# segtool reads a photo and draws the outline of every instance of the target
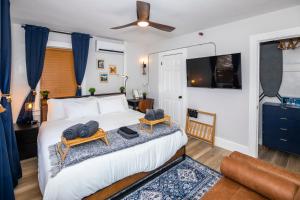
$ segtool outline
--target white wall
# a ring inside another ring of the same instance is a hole
[[[91,45],[89,53],[89,58],[87,63],[87,67],[85,75],[84,94],[89,94],[88,89],[92,87],[96,88],[96,94],[103,93],[105,93],[120,92],[119,88],[123,85],[123,78],[122,78],[118,75],[110,75],[109,72],[109,65],[115,65],[117,68],[117,74],[123,74],[124,72],[124,54],[113,53],[107,52],[95,52],[95,44],[96,40],[94,37],[91,41],[90,45]],[[106,82],[100,82],[99,74],[103,73],[108,74],[108,81]],[[104,69],[98,69],[97,62],[98,59],[104,60]]]
[[[158,108],[159,104],[158,105],[159,91],[159,82],[158,69],[157,65],[159,61],[159,58],[157,54],[151,54],[153,55],[149,55],[149,84],[148,88],[149,96],[150,97],[155,99],[154,104],[154,108]]]
[[[110,76],[108,83],[100,83],[99,76],[100,71],[108,72],[108,64],[114,64],[118,66],[118,73],[123,73],[127,69],[129,77],[128,83],[130,94],[132,89],[142,89],[147,81],[140,70],[142,69],[139,60],[145,56],[145,51],[143,46],[132,43],[126,43],[126,55],[95,52],[95,40],[98,38],[92,38],[90,42],[89,52],[85,76],[82,85],[83,94],[88,94],[88,90],[91,86],[96,88],[96,93],[102,93],[119,92],[119,89],[123,82],[123,79],[115,75]],[[13,119],[16,120],[23,102],[27,95],[30,89],[27,83],[25,53],[25,30],[18,24],[12,24],[12,71],[11,92],[13,99],[12,103]],[[67,48],[71,48],[71,37],[68,35],[54,33],[50,32],[47,46]],[[105,70],[97,70],[97,59],[102,57],[105,61]],[[34,114],[36,119],[39,119],[39,97],[37,97]]]
[[[147,75],[142,75],[142,64],[143,60],[144,60],[148,67],[147,55],[145,49],[145,47],[137,43],[131,43],[125,42],[125,47],[127,51],[125,55],[126,69],[129,79],[128,77],[127,86],[127,98],[132,98],[132,91],[133,89],[137,89],[142,92],[146,91],[147,93],[148,85],[148,73],[147,71]]]
[[[249,111],[248,105],[249,99],[249,52],[250,36],[255,34],[285,29],[300,26],[300,6],[291,8],[282,10],[250,18],[200,31],[204,32],[204,37],[199,37],[197,32],[192,33],[173,38],[154,44],[148,48],[148,53],[171,49],[200,43],[215,42],[217,46],[217,54],[224,54],[241,52],[242,56],[242,90],[216,89],[194,88],[187,88],[187,99],[189,107],[217,113],[217,124],[216,135],[220,142],[227,142],[227,147],[233,146],[232,149],[248,151],[248,141],[249,133],[248,129]],[[200,57],[212,55],[214,51],[212,47],[208,45],[200,47],[188,49],[188,57]],[[150,91],[159,86],[153,83],[154,77],[158,75],[157,65],[152,64],[150,67],[151,74],[150,81]]]
[[[15,122],[23,102],[27,95],[30,89],[27,82],[26,71],[25,62],[26,64],[25,55],[25,34],[24,30],[19,26],[21,25],[12,24],[11,28],[12,36],[12,60],[11,83],[12,106],[13,119]]]

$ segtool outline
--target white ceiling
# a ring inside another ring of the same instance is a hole
[[[136,0],[11,0],[11,13],[13,22],[23,24],[30,24],[47,26],[51,29],[70,32],[74,31],[88,33],[93,35],[137,42],[149,43],[164,39],[230,22],[257,15],[293,6],[300,4],[300,0],[145,0],[151,4],[150,20],[172,26],[176,27],[175,31],[168,33],[154,29],[150,27],[144,28],[136,27],[132,27],[119,30],[111,30],[112,27],[126,24],[136,20]]]

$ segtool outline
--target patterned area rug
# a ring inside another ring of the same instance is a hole
[[[172,199],[181,200],[196,200],[201,199],[206,192],[209,191],[211,187],[215,185],[222,176],[217,172],[204,165],[201,164],[191,158],[187,156],[183,161],[171,168],[166,171],[160,175],[139,188],[122,199],[125,200],[174,200]]]

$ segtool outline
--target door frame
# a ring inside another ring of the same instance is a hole
[[[260,43],[277,40],[296,37],[300,37],[300,27],[293,28],[279,31],[278,31],[254,35],[250,37],[250,53],[249,86],[249,144],[248,146],[249,150],[249,154],[255,157],[258,157],[258,149],[259,117],[259,88],[260,84],[259,77],[260,76],[259,72],[260,64],[259,60],[260,56]]]
[[[161,77],[160,67],[162,66],[161,64],[164,56],[168,56],[172,55],[181,54],[183,55],[183,62],[182,76],[183,83],[181,84],[182,90],[182,111],[181,115],[182,121],[180,125],[183,129],[184,131],[185,129],[186,112],[187,106],[187,89],[186,70],[186,62],[185,62],[187,58],[187,50],[186,48],[182,48],[182,49],[173,50],[162,52],[158,54],[159,59],[158,60],[159,63],[158,64],[159,67],[158,72],[159,77],[158,78],[159,81],[158,86],[159,91],[158,92],[158,102],[159,104],[160,94],[160,83]]]

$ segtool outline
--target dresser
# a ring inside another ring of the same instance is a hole
[[[263,123],[262,127],[263,145],[275,149],[291,153],[300,154],[300,107],[289,105],[283,106],[277,103],[263,103]]]

